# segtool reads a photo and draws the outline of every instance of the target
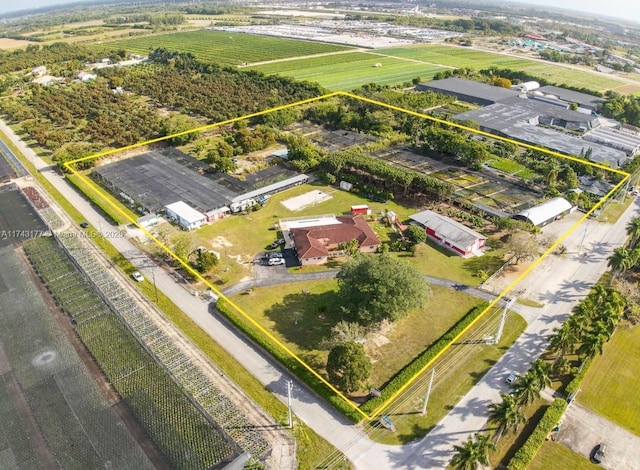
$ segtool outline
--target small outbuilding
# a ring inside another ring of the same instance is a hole
[[[164,207],[168,216],[175,221],[186,230],[192,230],[198,228],[208,220],[206,216],[182,201],[179,201],[168,205]]]
[[[486,237],[456,221],[430,210],[421,212],[408,217],[420,226],[424,227],[428,238],[446,248],[465,258],[473,256],[481,256],[485,247],[486,241]]]
[[[556,197],[543,203],[524,210],[513,216],[513,219],[520,220],[531,223],[535,226],[541,227],[561,218],[572,210],[573,207],[569,201],[561,197]]]
[[[142,216],[137,219],[137,223],[142,227],[144,228],[148,228],[158,224],[159,220],[156,214],[149,214]]]

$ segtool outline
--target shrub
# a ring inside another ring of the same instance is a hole
[[[567,404],[565,399],[557,398],[547,409],[536,427],[525,443],[515,454],[507,466],[508,470],[526,470],[535,457],[538,451],[551,431],[558,423],[566,410]]]

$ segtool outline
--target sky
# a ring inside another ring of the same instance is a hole
[[[640,24],[640,2],[636,0],[565,0],[561,1],[555,0],[510,0],[519,3],[526,3],[544,6],[562,6],[562,8],[591,13],[616,17],[634,21]],[[6,12],[59,4],[69,3],[74,0],[0,0],[0,14]]]

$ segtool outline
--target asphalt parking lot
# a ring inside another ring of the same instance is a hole
[[[283,275],[288,273],[288,268],[300,265],[292,250],[275,250],[270,252],[263,252],[258,254],[254,260],[254,277],[256,280],[272,278],[275,276]],[[268,266],[267,261],[267,254],[277,252],[282,253],[285,265]]]

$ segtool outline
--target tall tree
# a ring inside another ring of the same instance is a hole
[[[538,387],[541,392],[545,387],[550,387],[552,383],[550,376],[551,368],[551,364],[548,362],[541,359],[537,359],[537,360],[533,362],[529,371],[534,377]]]
[[[330,381],[339,388],[349,393],[361,389],[369,378],[371,367],[371,362],[365,352],[362,344],[354,342],[346,342],[335,347],[331,350],[328,357],[326,369]]]
[[[519,405],[528,405],[540,397],[540,388],[536,377],[529,371],[523,376],[519,377],[516,383],[516,389],[517,391],[515,395],[516,401]]]
[[[568,353],[573,353],[575,346],[578,341],[576,333],[571,324],[567,321],[561,327],[554,330],[556,334],[550,339],[550,345],[553,351],[558,352],[557,358],[563,357]]]
[[[631,238],[629,245],[629,249],[634,249],[640,239],[640,217],[635,217],[630,220],[626,227],[626,232]]]
[[[631,251],[624,247],[619,247],[614,250],[613,254],[609,257],[608,262],[608,266],[611,268],[612,272],[610,283],[611,286],[618,275],[624,272],[632,266],[632,256]]]
[[[341,300],[345,316],[348,321],[355,321],[365,326],[377,324],[386,319],[391,321],[395,321],[407,315],[411,309],[424,307],[429,299],[431,292],[428,284],[424,277],[410,264],[386,254],[356,256],[343,266],[337,276],[339,288],[339,296]]]
[[[519,405],[514,397],[509,394],[501,394],[502,401],[499,403],[492,403],[489,407],[490,411],[489,422],[498,425],[498,430],[495,441],[497,442],[505,431],[512,428],[517,431],[518,427],[526,421],[526,418],[519,408]]]
[[[477,470],[478,465],[489,466],[488,455],[488,450],[496,450],[496,446],[489,439],[488,435],[476,433],[473,437],[469,435],[467,440],[461,445],[454,445],[453,448],[456,453],[450,462],[456,470]]]

